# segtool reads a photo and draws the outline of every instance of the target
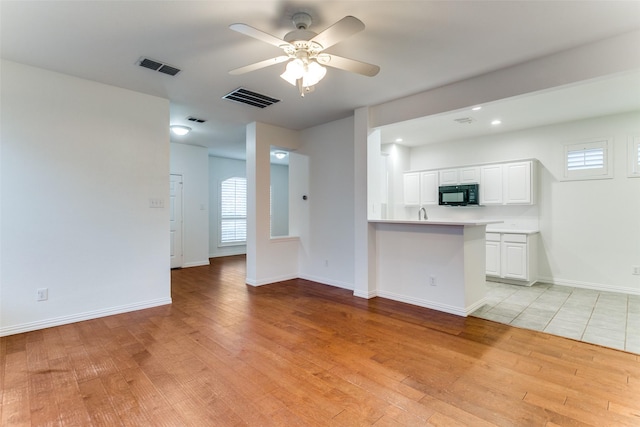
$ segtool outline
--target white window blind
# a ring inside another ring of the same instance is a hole
[[[570,171],[588,169],[596,169],[604,167],[604,148],[593,148],[591,149],[584,149],[568,151],[567,156],[567,170]]]
[[[222,181],[220,190],[220,244],[237,244],[246,242],[246,207],[247,203],[246,184],[246,178],[235,177]]]
[[[612,170],[609,139],[592,140],[578,143],[565,144],[564,149],[564,178],[570,180],[600,179],[613,177]]]

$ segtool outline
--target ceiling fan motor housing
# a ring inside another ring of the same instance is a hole
[[[292,17],[292,21],[296,29],[300,30],[304,30],[308,29],[312,22],[312,18],[311,17],[308,13],[304,12],[297,12],[299,13],[295,13]]]

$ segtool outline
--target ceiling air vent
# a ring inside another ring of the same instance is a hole
[[[146,68],[163,73],[169,75],[174,76],[178,74],[181,70],[177,68],[154,60],[147,58],[143,57],[139,59],[138,64],[142,67]]]
[[[460,118],[454,119],[454,121],[460,124],[470,124],[475,121],[474,120],[474,119],[470,117],[462,117],[464,118]]]
[[[233,101],[246,104],[260,108],[264,108],[280,101],[280,100],[269,97],[265,95],[259,94],[251,91],[244,88],[239,88],[222,97],[224,98]]]
[[[197,123],[204,123],[207,121],[204,119],[202,119],[191,116],[187,117],[186,119],[189,121]]]

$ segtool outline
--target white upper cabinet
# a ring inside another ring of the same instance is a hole
[[[454,185],[461,184],[480,183],[480,167],[476,166],[471,166],[467,167],[452,169],[439,170],[439,185]]]
[[[479,183],[480,181],[480,167],[476,166],[472,166],[468,167],[458,168],[458,179],[460,184],[464,184]]]
[[[403,185],[404,205],[419,205],[420,201],[420,172],[411,172],[403,174]]]
[[[505,204],[533,204],[532,173],[532,162],[529,161],[507,164],[504,165],[505,184],[504,182],[504,200]]]
[[[404,188],[403,189],[405,206],[431,205],[438,204],[438,171],[425,171],[423,172],[408,172],[403,175]]]
[[[503,165],[500,164],[496,165],[488,165],[482,166],[480,170],[481,174],[480,178],[480,205],[499,205],[503,204],[503,200],[502,196],[503,190]]]
[[[437,205],[439,200],[438,183],[438,171],[428,171],[420,173],[420,205]]]
[[[535,183],[537,160],[525,160],[523,161],[494,164],[467,166],[449,169],[409,172],[404,173],[404,205],[408,206],[431,205],[438,205],[438,187],[442,185],[451,185],[479,183],[480,199],[480,205],[530,205],[535,204]]]
[[[535,194],[533,184],[535,180],[535,162],[530,160],[526,161],[482,166],[480,169],[480,205],[526,205],[535,204]]]
[[[439,181],[440,185],[454,185],[458,184],[458,169],[448,169],[444,170],[439,170]]]

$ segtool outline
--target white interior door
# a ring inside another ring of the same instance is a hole
[[[182,175],[175,175],[173,173],[170,177],[170,201],[169,205],[170,209],[170,261],[171,268],[178,268],[182,267],[183,261],[183,226],[182,215],[183,211],[182,204],[182,190],[183,186],[182,179]]]

